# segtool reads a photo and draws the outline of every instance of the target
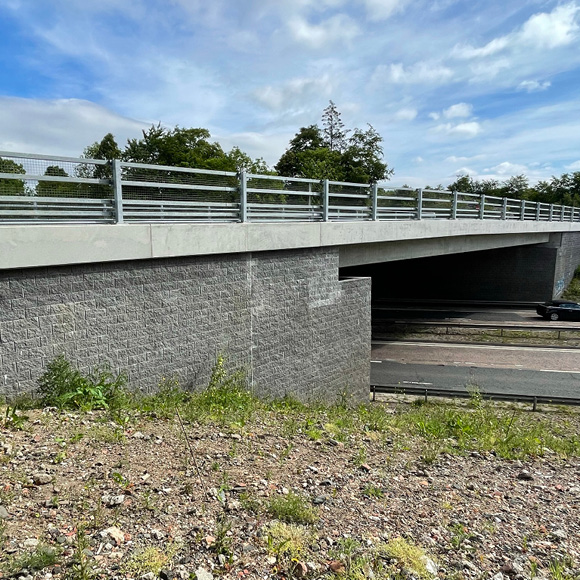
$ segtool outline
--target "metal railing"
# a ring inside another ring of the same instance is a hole
[[[26,154],[0,151],[0,224],[21,223],[35,223],[212,222],[262,222],[430,220],[434,219],[455,220],[464,219],[487,220],[580,221],[580,208],[453,191],[394,187],[386,183],[363,184],[252,174],[123,162]]]

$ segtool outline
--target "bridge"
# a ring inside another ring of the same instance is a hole
[[[580,208],[449,191],[396,188],[386,184],[369,185],[148,165],[0,152],[0,392],[9,396],[32,389],[48,361],[62,353],[84,370],[107,361],[113,369],[128,371],[134,388],[153,390],[162,377],[177,377],[184,386],[194,388],[205,383],[217,354],[224,354],[232,367],[244,366],[252,389],[264,395],[325,399],[346,393],[358,400],[367,396],[369,383],[371,276],[375,295],[392,295],[394,289],[407,296],[420,284],[425,287],[425,265],[434,264],[428,288],[445,297],[469,296],[473,298],[543,300],[561,293],[580,261]]]

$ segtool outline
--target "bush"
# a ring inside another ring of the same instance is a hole
[[[111,405],[116,407],[117,399],[126,397],[125,387],[127,382],[127,376],[122,373],[115,377],[106,366],[97,367],[87,376],[83,375],[80,371],[72,367],[71,363],[62,354],[48,364],[47,369],[39,379],[39,391],[43,405],[63,408],[87,410],[98,409],[108,409]]]

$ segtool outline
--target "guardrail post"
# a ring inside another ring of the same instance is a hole
[[[416,219],[420,220],[422,219],[423,201],[423,190],[424,189],[421,188],[417,189],[417,206]]]
[[[241,170],[238,175],[239,183],[240,207],[239,211],[240,217],[240,222],[243,223],[247,222],[247,175],[245,170]]]
[[[526,200],[521,200],[520,221],[521,220],[522,222],[525,218],[526,204]]]
[[[536,221],[540,221],[541,204],[538,202],[536,202]]]
[[[371,217],[372,221],[377,221],[378,217],[378,184],[374,183],[371,187],[372,202],[371,211]]]
[[[120,224],[124,222],[123,213],[122,181],[121,163],[118,159],[111,160],[112,172],[112,182],[114,199],[115,219],[117,224]]]
[[[485,215],[485,198],[486,198],[485,194],[481,194],[480,197],[479,220],[483,220]]]
[[[457,219],[458,201],[458,192],[455,190],[453,190],[452,193],[453,194],[452,205],[451,219],[455,220]]]
[[[563,221],[564,219],[564,205],[561,205],[560,208],[560,221]]]
[[[323,221],[325,222],[329,221],[329,180],[325,179],[323,182]]]
[[[502,220],[506,220],[507,218],[507,198],[505,197],[503,198],[502,207],[502,211],[501,218]]]
[[[549,208],[549,220],[550,222],[553,221],[554,204],[552,203]]]

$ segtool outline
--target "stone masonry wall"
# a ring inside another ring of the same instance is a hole
[[[306,250],[152,260],[18,270],[0,271],[0,394],[10,396],[35,389],[37,380],[50,360],[62,353],[84,371],[107,361],[113,370],[129,372],[131,387],[148,391],[154,389],[162,377],[177,377],[186,388],[205,386],[217,355],[223,353],[231,366],[244,366],[255,390],[264,396],[291,394],[301,399],[334,398],[344,389],[351,389],[360,400],[368,396],[370,365],[370,280],[361,279],[338,281],[338,250],[313,249]]]
[[[554,241],[558,248],[554,281],[553,296],[558,298],[573,278],[575,270],[580,264],[580,233],[576,232],[559,234],[551,234]]]

